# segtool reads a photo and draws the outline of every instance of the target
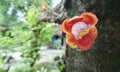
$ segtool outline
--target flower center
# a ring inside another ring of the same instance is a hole
[[[89,32],[89,27],[86,23],[82,22],[78,22],[74,24],[72,28],[72,33],[75,37],[76,39],[80,39]]]

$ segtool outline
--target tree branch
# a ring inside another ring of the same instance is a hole
[[[38,18],[37,23],[38,24],[41,22],[52,22],[60,24],[64,21],[63,20],[67,18],[67,13],[64,7],[64,0],[62,0],[60,4],[58,4],[55,8],[51,9],[48,13],[44,14],[43,16]]]

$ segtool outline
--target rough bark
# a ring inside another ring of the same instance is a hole
[[[63,20],[67,17],[72,17],[78,15],[79,15],[83,12],[92,12],[97,15],[97,16],[99,20],[98,25],[97,23],[97,28],[99,33],[97,38],[94,43],[91,49],[87,51],[81,51],[78,49],[72,49],[67,47],[66,49],[66,53],[65,62],[66,63],[65,72],[120,72],[120,44],[119,46],[120,40],[120,27],[119,29],[120,23],[120,8],[119,10],[120,4],[120,0],[63,0],[65,1],[65,5],[64,2],[62,2],[54,9],[53,9],[45,15],[44,16],[39,18],[37,22],[38,24],[43,21],[57,22],[57,23],[61,24]],[[66,12],[67,10],[67,14],[66,16]]]
[[[98,25],[97,23],[97,28],[99,33],[97,38],[94,43],[91,49],[87,51],[81,51],[78,49],[74,49],[68,48],[67,47],[65,60],[66,64],[66,72],[120,72],[120,38],[120,20],[120,8],[119,10],[120,4],[120,0],[66,0],[66,1],[65,5],[64,5],[67,10],[68,16],[71,17],[78,15],[79,15],[83,12],[92,12],[96,14],[99,20]]]

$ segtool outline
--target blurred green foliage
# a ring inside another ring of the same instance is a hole
[[[54,23],[44,22],[42,22],[39,24],[36,23],[38,17],[43,15],[45,12],[45,10],[41,8],[42,3],[45,2],[49,5],[47,6],[50,7],[52,0],[16,0],[0,0],[0,27],[8,27],[9,29],[5,31],[2,31],[0,30],[0,64],[0,72],[4,72],[5,71],[1,68],[8,62],[8,58],[3,59],[1,50],[2,51],[8,50],[6,51],[10,52],[14,52],[16,49],[14,48],[21,47],[18,51],[21,51],[23,54],[24,58],[24,62],[30,63],[29,66],[25,67],[18,67],[10,68],[10,72],[36,72],[36,69],[30,66],[36,59],[40,58],[39,53],[39,49],[41,45],[48,45],[51,41],[52,36],[56,33],[55,32]],[[47,9],[49,10],[49,8]]]

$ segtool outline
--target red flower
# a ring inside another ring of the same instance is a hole
[[[81,49],[82,50],[87,50],[91,48],[93,42],[97,36],[97,30],[95,26],[97,24],[98,20],[96,16],[95,15],[91,13],[85,12],[86,13],[82,13],[80,16],[76,16],[70,19],[68,19],[64,20],[64,21],[62,25],[62,29],[64,33],[65,31],[66,35],[66,41],[69,46],[73,48],[77,48],[77,47]]]

